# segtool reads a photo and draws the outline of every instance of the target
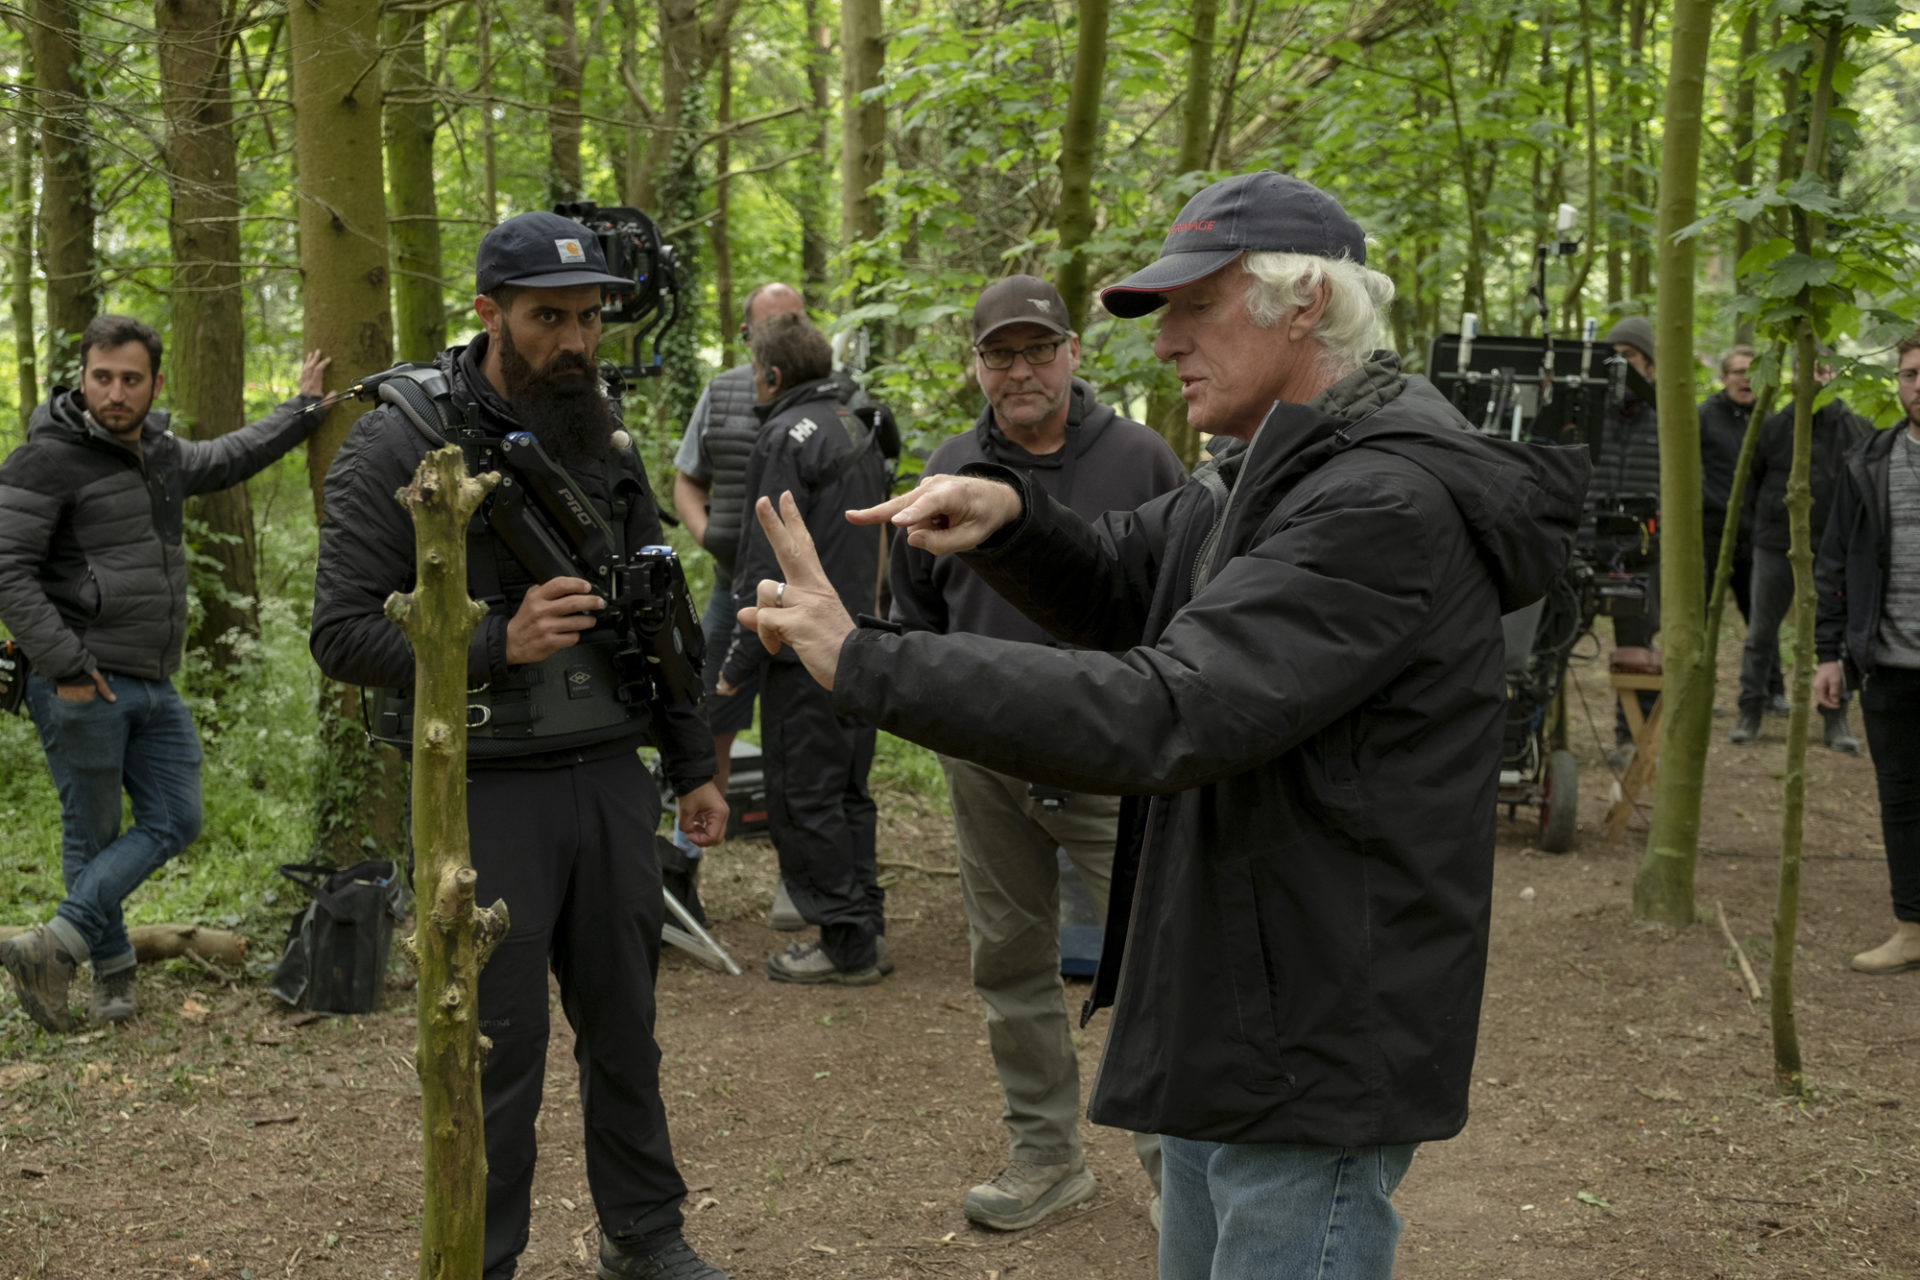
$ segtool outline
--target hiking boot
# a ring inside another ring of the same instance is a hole
[[[1823,709],[1825,745],[1831,750],[1852,756],[1858,756],[1861,751],[1861,743],[1850,731],[1844,710],[1836,712],[1829,712]]]
[[[1791,716],[1792,706],[1790,700],[1784,693],[1774,693],[1770,698],[1766,706],[1767,713],[1774,716],[1783,718]]]
[[[806,929],[807,923],[794,905],[788,892],[783,877],[776,884],[776,890],[768,919],[769,927],[777,931],[796,932]]]
[[[26,932],[0,942],[0,959],[12,981],[22,1008],[40,1027],[63,1034],[73,1028],[68,1003],[68,992],[77,964],[54,933],[45,925],[36,925]]]
[[[1854,956],[1849,967],[1858,972],[1876,975],[1891,974],[1920,968],[1920,922],[1900,921],[1892,938],[1880,947]]]
[[[965,1217],[978,1224],[1001,1230],[1017,1230],[1030,1227],[1056,1211],[1083,1202],[1093,1196],[1096,1182],[1081,1158],[1066,1163],[1042,1164],[1016,1159],[989,1182],[974,1186],[966,1195],[964,1205]]]
[[[135,1017],[139,1011],[136,987],[136,967],[131,965],[104,976],[95,975],[89,1002],[89,1019],[95,1025],[123,1022]]]
[[[1156,1235],[1161,1232],[1162,1220],[1162,1196],[1156,1192],[1151,1198],[1149,1205],[1149,1215],[1150,1224]]]
[[[1761,733],[1762,715],[1760,709],[1744,707],[1740,710],[1738,722],[1729,735],[1728,742],[1743,745],[1755,742]]]
[[[875,938],[876,948],[876,966],[881,976],[889,976],[896,970],[890,955],[890,948],[885,935],[880,935]]]
[[[877,964],[858,969],[840,969],[827,955],[819,942],[791,944],[782,951],[769,956],[767,966],[770,977],[776,981],[801,984],[832,984],[852,986],[874,985],[882,981],[884,976]]]
[[[726,1273],[702,1260],[684,1240],[678,1238],[650,1253],[642,1254],[625,1248],[603,1235],[595,1275],[598,1280],[728,1280]]]

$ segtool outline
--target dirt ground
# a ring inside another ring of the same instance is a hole
[[[1582,672],[1574,713],[1584,812],[1578,852],[1556,858],[1532,850],[1530,814],[1501,827],[1489,981],[1469,1125],[1462,1137],[1422,1149],[1397,1199],[1406,1220],[1397,1273],[1406,1280],[1464,1277],[1920,1277],[1920,973],[1877,979],[1848,973],[1845,959],[1891,930],[1869,762],[1813,749],[1797,996],[1811,1099],[1785,1102],[1771,1088],[1767,1008],[1749,997],[1712,912],[1718,902],[1763,980],[1768,963],[1785,721],[1770,720],[1758,747],[1730,748],[1717,721],[1697,884],[1705,922],[1682,932],[1633,926],[1628,902],[1639,837],[1609,845],[1599,831],[1609,779],[1597,745],[1608,724],[1600,680]],[[659,983],[665,1090],[689,1195],[688,1237],[736,1279],[934,1276],[1053,1280],[1154,1275],[1147,1186],[1123,1134],[1086,1127],[1100,1192],[1085,1206],[1023,1234],[972,1229],[959,1209],[965,1187],[995,1172],[1005,1153],[980,1004],[969,988],[964,924],[953,878],[901,869],[889,900],[896,975],[877,988],[820,991],[770,985],[758,965],[783,938],[763,926],[773,862],[763,843],[726,847],[709,865],[704,893],[720,937],[749,973],[727,978],[671,952]],[[174,1276],[275,1280],[414,1276],[420,1159],[410,991],[396,990],[378,1015],[297,1023],[250,978],[234,986],[180,963],[144,977],[148,1013],[126,1027],[59,1040],[41,1035],[10,1005],[0,1025],[0,1280]],[[590,1277],[594,1234],[568,1037],[553,1042],[531,1245],[520,1274],[533,1280]],[[894,807],[884,819],[883,858],[951,866],[946,823]],[[1105,1016],[1084,1033],[1083,1073],[1090,1082]]]

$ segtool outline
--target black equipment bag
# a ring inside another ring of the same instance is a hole
[[[24,703],[30,666],[28,656],[15,640],[0,640],[0,713],[19,713]]]
[[[341,870],[325,864],[282,864],[279,873],[311,895],[313,902],[293,917],[285,950],[268,988],[286,1003],[319,1013],[356,1014],[375,1011],[384,981],[394,925],[404,915],[406,887],[393,860],[374,859]]]

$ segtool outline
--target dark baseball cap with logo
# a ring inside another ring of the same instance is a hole
[[[1164,292],[1190,285],[1250,252],[1285,252],[1366,263],[1365,235],[1331,195],[1300,179],[1265,170],[1222,180],[1196,193],[1180,211],[1163,243],[1158,260],[1102,292],[1101,301],[1110,313],[1125,318],[1145,316],[1165,303]]]
[[[1055,287],[1043,279],[1028,275],[1013,275],[986,287],[978,297],[973,313],[973,342],[976,347],[998,330],[1017,324],[1036,324],[1063,336],[1072,335],[1066,305]]]
[[[597,237],[583,224],[550,212],[538,211],[521,214],[500,223],[487,233],[480,244],[476,265],[476,291],[485,295],[502,286],[562,288],[591,284],[632,287],[632,279],[610,274]]]

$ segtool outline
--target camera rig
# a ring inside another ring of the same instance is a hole
[[[602,250],[609,273],[632,279],[632,288],[608,286],[600,315],[606,323],[638,325],[633,334],[630,364],[610,366],[609,391],[617,399],[625,388],[642,378],[660,376],[663,370],[661,347],[664,337],[681,316],[677,256],[672,245],[666,242],[652,219],[632,206],[600,206],[590,200],[554,204],[553,212],[581,223],[593,233]],[[645,358],[644,347],[650,336],[652,340],[651,359]]]

